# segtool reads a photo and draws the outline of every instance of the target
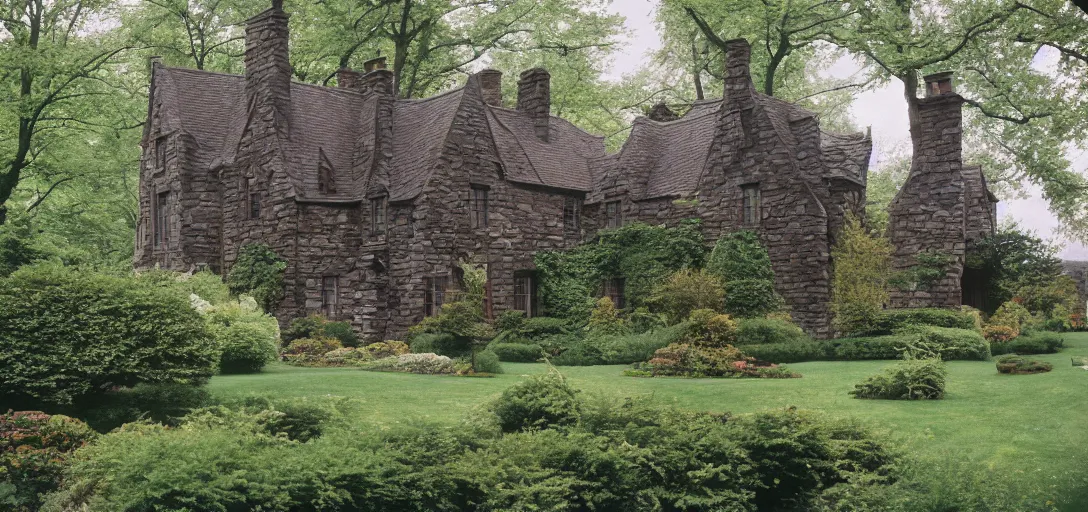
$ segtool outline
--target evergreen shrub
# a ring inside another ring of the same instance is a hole
[[[653,310],[663,313],[671,324],[677,323],[687,318],[695,309],[708,309],[716,311],[721,311],[724,305],[725,292],[720,279],[715,275],[703,270],[684,269],[672,274],[654,289],[650,300]]]
[[[1024,355],[1058,353],[1065,343],[1060,335],[1048,332],[1037,332],[1035,333],[1025,334],[1005,342],[991,342],[991,351],[993,355],[999,355],[1012,353]]]
[[[229,273],[226,281],[232,293],[236,295],[248,294],[252,296],[265,311],[271,313],[282,298],[284,291],[284,273],[288,264],[269,247],[263,244],[249,244],[242,247]]]
[[[590,338],[567,338],[559,354],[550,358],[550,362],[557,366],[583,366],[613,364],[630,364],[650,359],[655,351],[679,340],[689,338],[694,328],[692,322],[683,322],[676,325],[644,333]],[[544,349],[547,353],[549,349],[546,345]]]
[[[772,344],[802,342],[808,339],[804,332],[797,326],[791,322],[779,319],[759,318],[743,318],[738,321],[736,345]]]
[[[95,438],[96,434],[88,425],[76,419],[60,415],[50,415],[35,411],[9,412],[0,414],[0,491],[6,483],[10,487],[0,494],[0,505],[10,512],[37,512],[41,504],[40,494],[55,490],[62,480],[64,472],[74,452]]]
[[[1026,359],[1018,355],[1007,355],[999,357],[996,361],[996,368],[999,373],[1008,374],[1029,374],[1050,372],[1053,368],[1053,365],[1047,362]]]
[[[940,359],[915,359],[903,361],[885,369],[882,373],[871,376],[857,386],[849,393],[857,398],[904,400],[942,399],[945,393],[946,367]]]
[[[583,401],[575,390],[559,372],[552,371],[548,373],[529,377],[504,391],[491,407],[501,430],[506,433],[575,425],[580,417]]]
[[[545,355],[540,345],[534,344],[508,343],[492,343],[487,347],[497,355],[500,361],[507,362],[518,362],[523,363],[536,362]]]
[[[967,312],[960,310],[937,308],[916,308],[912,309],[885,310],[879,315],[871,331],[865,334],[872,335],[890,334],[902,329],[917,326],[928,326],[953,328],[977,331],[975,316]]]
[[[887,287],[890,270],[892,246],[886,238],[869,233],[855,216],[848,214],[841,233],[832,249],[832,259],[835,263],[832,278],[831,306],[835,329],[845,335],[855,335],[873,331],[874,326],[889,296]]]

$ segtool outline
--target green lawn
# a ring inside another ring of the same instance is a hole
[[[1070,503],[1072,493],[1083,496],[1088,480],[1088,371],[1071,366],[1070,356],[1088,356],[1088,333],[1065,334],[1066,348],[1058,354],[1031,356],[1055,364],[1052,373],[1014,376],[997,374],[993,362],[950,362],[946,399],[916,402],[854,399],[847,394],[854,384],[892,362],[813,362],[788,365],[804,378],[783,380],[635,378],[621,376],[624,366],[560,367],[574,385],[584,390],[618,396],[653,395],[656,399],[694,410],[745,412],[788,406],[822,410],[837,416],[858,418],[888,432],[912,452],[935,461],[954,459],[964,460],[1017,480],[1028,480],[1066,495],[1054,497],[1069,510],[1086,510]],[[354,369],[308,369],[277,365],[258,375],[214,377],[209,388],[220,399],[256,395],[291,397],[343,396],[362,400],[359,429],[404,421],[455,422],[474,406],[491,398],[524,376],[546,371],[546,365],[504,363],[506,373],[495,378],[470,378],[367,372]]]

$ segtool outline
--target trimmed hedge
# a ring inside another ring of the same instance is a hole
[[[803,341],[808,338],[799,327],[792,323],[784,320],[763,318],[747,318],[738,320],[737,338],[736,345],[747,345],[789,343]]]
[[[1005,342],[991,342],[991,351],[993,355],[1013,354],[1012,353],[1024,355],[1035,354],[1043,354],[1056,353],[1060,351],[1064,343],[1063,339],[1060,335],[1048,332],[1037,332],[1039,333],[1026,334]]]
[[[584,366],[614,364],[630,364],[649,360],[656,351],[690,334],[693,328],[692,322],[683,322],[666,328],[634,335],[605,336],[574,341],[565,351],[550,360],[555,366]]]
[[[535,362],[543,356],[543,350],[540,345],[534,344],[504,343],[492,343],[487,347],[497,355],[500,361],[505,362]]]
[[[996,364],[997,372],[1005,374],[1028,374],[1043,373],[1051,371],[1054,367],[1051,363],[1033,360],[1029,360],[1017,355],[1006,355],[997,359]]]
[[[834,339],[744,346],[744,352],[758,360],[775,363],[792,363],[810,361],[888,360],[901,358],[905,351],[922,352],[921,355],[939,357],[944,360],[987,360],[990,356],[988,343],[977,332],[959,329],[932,327],[921,327],[912,332],[905,332],[893,335]]]
[[[905,328],[920,326],[930,326],[963,329],[968,330],[977,330],[976,319],[972,314],[959,310],[935,308],[916,308],[912,309],[885,310],[876,321],[872,331],[863,334],[874,335],[891,334]]]

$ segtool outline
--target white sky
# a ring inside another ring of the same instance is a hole
[[[882,147],[892,147],[906,143],[909,148],[909,131],[905,101],[902,97],[902,89],[894,83],[882,88],[859,93],[852,107],[852,114],[858,127],[871,126],[875,143],[874,154],[876,161],[880,161]],[[614,0],[609,9],[626,17],[626,27],[630,33],[625,45],[616,55],[609,78],[618,80],[625,74],[636,72],[648,57],[648,53],[660,47],[660,40],[653,22],[654,0]],[[1013,218],[1024,228],[1034,231],[1037,235],[1063,245],[1059,256],[1065,259],[1088,260],[1088,247],[1075,242],[1070,242],[1054,234],[1059,223],[1047,208],[1047,203],[1039,194],[1036,188],[1030,187],[1026,199],[1004,199],[998,206],[999,219]],[[1083,173],[1088,166],[1088,151],[1075,151],[1068,155],[1075,169]]]

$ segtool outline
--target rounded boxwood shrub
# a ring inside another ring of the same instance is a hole
[[[525,362],[523,363],[535,362],[543,356],[543,351],[540,345],[534,344],[504,343],[493,343],[487,347],[496,354],[500,361],[507,362]]]
[[[583,403],[576,390],[568,384],[562,375],[555,371],[531,377],[506,389],[493,405],[492,409],[503,432],[514,432],[573,425],[578,421]]]
[[[940,359],[917,359],[900,362],[886,369],[883,373],[871,376],[857,386],[849,393],[857,398],[904,400],[941,399],[945,394],[946,367]]]
[[[266,364],[276,359],[278,344],[275,335],[264,326],[252,323],[236,323],[228,326],[214,329],[216,339],[220,346],[221,352],[219,367],[220,372],[226,374],[239,374],[260,372]]]
[[[807,339],[803,331],[793,323],[780,319],[758,318],[746,318],[738,321],[736,345],[789,343],[797,342]]]
[[[112,386],[132,386],[142,382],[201,384],[214,373],[219,355],[216,344],[200,315],[180,293],[129,277],[113,277],[53,266],[33,266],[20,269],[7,278],[0,279],[0,375],[0,402],[9,405],[32,403],[68,404],[103,392]]]
[[[778,310],[783,307],[784,301],[775,290],[773,281],[760,279],[737,279],[727,283],[725,300],[724,311],[736,317],[744,318],[761,317]]]
[[[492,374],[502,374],[503,370],[501,365],[499,356],[492,350],[481,350],[476,353],[470,362],[474,365],[472,369],[474,373]]]

